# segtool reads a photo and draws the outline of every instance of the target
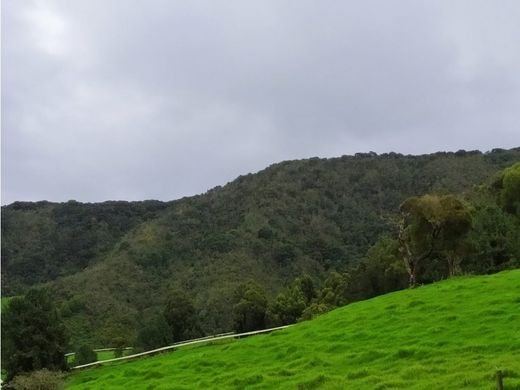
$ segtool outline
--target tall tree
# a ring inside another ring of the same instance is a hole
[[[28,372],[45,368],[52,370],[65,370],[67,366],[64,354],[67,350],[69,338],[58,312],[46,291],[33,289],[28,291],[25,296],[13,298],[2,312],[2,366],[7,372],[8,381],[20,372]]]
[[[265,328],[265,324],[267,304],[267,299],[263,290],[254,282],[249,282],[239,286],[235,294],[236,303],[233,308],[233,313],[234,327],[236,332],[245,332]]]
[[[498,190],[499,202],[504,209],[508,212],[515,215],[520,218],[520,163],[516,163],[510,167],[505,169],[498,174],[493,187]]]
[[[169,345],[173,341],[171,328],[166,321],[163,314],[160,314],[155,317],[152,317],[151,321],[139,330],[136,341],[137,348],[144,350],[149,350]]]
[[[400,249],[409,277],[409,286],[414,287],[417,283],[417,275],[419,267],[423,262],[431,257],[436,251],[443,252],[448,261],[449,274],[455,274],[457,258],[463,246],[462,242],[471,227],[471,217],[469,212],[462,202],[453,195],[432,195],[428,194],[421,197],[412,197],[405,200],[400,207],[401,217],[399,229],[399,237]]]
[[[173,290],[168,295],[164,311],[164,317],[171,329],[173,341],[180,341],[198,335],[198,325],[194,305],[192,299],[187,294],[180,290]]]

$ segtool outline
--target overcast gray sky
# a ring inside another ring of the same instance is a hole
[[[2,0],[2,204],[18,200],[84,201],[161,199],[168,200],[198,193],[279,161],[316,156],[327,157],[371,151],[381,152],[424,153],[441,150],[509,148],[520,145],[520,0],[311,1],[83,0]]]

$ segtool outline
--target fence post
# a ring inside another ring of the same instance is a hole
[[[496,382],[497,390],[502,390],[504,389],[503,384],[503,375],[501,370],[497,370],[496,373]]]

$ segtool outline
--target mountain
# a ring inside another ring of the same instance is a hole
[[[390,388],[409,389],[489,389],[494,388],[496,369],[504,372],[504,386],[511,389],[520,387],[520,317],[518,309],[520,301],[520,269],[487,276],[461,277],[418,288],[392,293],[342,307],[313,320],[297,324],[286,330],[239,340],[223,341],[210,345],[181,349],[157,356],[71,373],[66,389],[107,388],[113,389],[142,388],[158,389],[174,386],[179,389],[235,389],[240,388],[263,389],[267,388],[288,389],[386,389]]]
[[[205,334],[230,330],[233,295],[238,284],[251,279],[255,280],[271,298],[296,277],[306,273],[320,283],[331,270],[345,270],[359,262],[378,239],[391,233],[398,206],[407,197],[433,191],[470,194],[477,185],[489,181],[497,171],[520,160],[520,148],[508,150],[499,149],[484,153],[477,151],[433,154],[417,156],[368,153],[329,159],[314,158],[275,164],[257,173],[242,176],[222,187],[217,187],[201,195],[170,202],[106,202],[97,204],[36,202],[16,202],[2,208],[2,295],[16,295],[35,285],[47,285],[60,307],[75,342],[87,341],[96,346],[106,346],[116,337],[123,337],[131,342],[137,329],[162,308],[167,291],[178,287],[192,295]]]

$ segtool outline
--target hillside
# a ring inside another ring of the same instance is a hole
[[[505,372],[506,389],[520,388],[520,269],[487,276],[457,278],[414,289],[392,293],[369,300],[352,304],[283,331],[222,344],[192,348],[130,362],[73,373],[68,384],[68,389],[127,388],[167,389],[218,388],[337,388],[382,389],[388,388],[434,389],[494,389],[494,374],[497,367]]]
[[[205,333],[217,333],[230,330],[233,292],[240,283],[252,279],[259,283],[270,298],[296,277],[308,272],[319,284],[331,270],[344,270],[358,263],[377,239],[392,232],[392,222],[400,204],[406,197],[433,191],[469,194],[475,186],[488,181],[499,170],[520,160],[520,149],[485,152],[440,153],[418,156],[405,156],[393,153],[381,155],[370,153],[331,159],[311,159],[278,163],[258,173],[240,177],[225,186],[212,189],[205,194],[169,202],[108,202],[97,204],[33,202],[18,202],[2,208],[2,294],[8,295],[20,294],[31,286],[45,283],[51,290],[75,342],[89,341],[94,347],[107,347],[115,337],[124,337],[130,345],[135,338],[137,329],[162,308],[166,291],[176,286],[192,296]]]

